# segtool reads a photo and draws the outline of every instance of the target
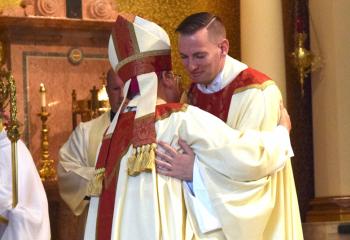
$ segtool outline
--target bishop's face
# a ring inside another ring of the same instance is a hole
[[[193,34],[187,35],[180,34],[178,39],[179,51],[183,64],[191,79],[195,83],[206,84],[210,84],[222,69],[224,64],[225,55],[223,53],[220,43],[209,39],[208,33],[208,29],[204,28],[199,30]]]

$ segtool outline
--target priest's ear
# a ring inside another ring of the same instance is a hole
[[[221,51],[221,55],[224,56],[226,56],[228,54],[229,48],[229,41],[225,38],[219,43],[219,47]]]

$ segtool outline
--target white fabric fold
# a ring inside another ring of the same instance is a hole
[[[29,151],[21,140],[17,141],[18,171],[18,203],[16,207],[12,209],[12,175],[11,152],[11,143],[7,137],[6,132],[4,130],[0,132],[0,214],[8,220],[8,224],[6,225],[0,223],[0,235],[1,239],[17,239],[40,240],[50,240],[50,225],[48,211],[48,204],[44,188]]]

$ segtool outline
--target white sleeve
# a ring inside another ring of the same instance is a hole
[[[279,127],[269,132],[260,132],[252,130],[242,132],[232,129],[219,119],[209,114],[194,107],[189,108],[187,112],[186,117],[181,126],[179,136],[189,144],[197,156],[198,160],[224,175],[236,181],[250,181],[260,179],[269,175],[284,165],[288,157],[288,148],[283,142],[289,141],[289,135]]]
[[[83,199],[88,195],[88,187],[95,174],[95,166],[89,166],[87,152],[89,140],[89,134],[88,129],[84,127],[84,124],[80,124],[73,132],[66,143],[61,148],[59,152],[59,161],[57,167],[58,181],[59,191],[62,198],[72,210],[75,215],[80,215],[83,211],[88,203],[89,202]]]

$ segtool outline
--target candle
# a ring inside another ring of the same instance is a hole
[[[40,91],[41,103],[41,107],[46,107],[46,91],[45,87],[43,83],[41,83],[40,86]]]

